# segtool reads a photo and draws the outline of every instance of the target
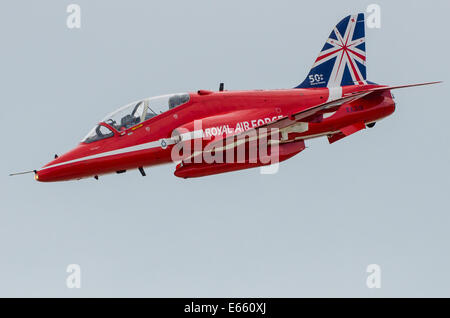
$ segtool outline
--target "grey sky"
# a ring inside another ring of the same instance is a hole
[[[448,100],[449,66],[448,16],[450,1],[173,1],[2,1],[0,13],[0,71],[2,132],[0,230],[0,296],[182,296],[189,297],[272,296],[277,297],[334,296],[450,296],[450,267],[449,128],[450,107]],[[367,29],[368,79],[382,84],[398,84],[438,80],[446,81],[438,86],[395,91],[397,110],[391,117],[366,130],[329,146],[325,139],[308,142],[309,149],[281,165],[277,175],[260,175],[258,169],[184,181],[173,176],[173,165],[149,169],[145,179],[136,171],[75,182],[44,184],[35,182],[31,176],[7,177],[10,172],[38,168],[52,159],[53,155],[72,149],[97,121],[115,108],[141,98],[166,93],[218,88],[219,82],[224,81],[226,89],[291,88],[303,80],[333,26],[345,15],[364,11],[370,2],[382,5],[381,29]],[[79,31],[66,28],[66,6],[73,2],[82,6],[82,26]],[[66,289],[66,265],[73,263],[82,265],[82,289]],[[382,289],[368,289],[365,285],[367,264],[378,263],[382,270]]]

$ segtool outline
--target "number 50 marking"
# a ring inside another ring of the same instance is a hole
[[[323,81],[323,74],[313,74],[315,75],[310,75],[308,76],[310,81],[310,84],[313,85],[317,84]]]

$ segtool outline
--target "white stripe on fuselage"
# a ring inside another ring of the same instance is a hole
[[[157,148],[161,147],[161,140],[158,140],[134,146],[127,147],[110,151],[105,152],[79,158],[55,164],[41,168],[40,171],[56,167],[70,164],[89,160],[96,159],[122,154],[143,150],[149,150],[147,149]],[[185,133],[182,140],[185,141],[193,139],[202,138],[199,133],[199,131],[194,131],[196,132]],[[305,139],[317,137],[325,135],[330,134],[330,132],[316,135],[297,137],[296,139]],[[172,139],[164,139],[167,145],[171,145],[176,142]]]
[[[336,87],[330,87],[328,88],[329,92],[329,96],[327,102],[329,102],[333,101],[342,97],[342,87],[340,86]]]
[[[78,162],[88,160],[101,158],[121,154],[128,153],[136,151],[144,150],[161,147],[161,140],[158,140],[150,142],[134,146],[127,147],[114,150],[96,154],[67,161],[44,167],[40,170],[43,170],[59,166]],[[175,144],[175,141],[171,139],[164,139],[167,145]]]
[[[134,146],[127,147],[83,157],[59,163],[41,168],[40,170],[43,170],[55,167],[88,160],[102,158],[115,155],[128,153],[136,151],[144,150],[161,147],[161,142],[163,139],[159,139],[154,141]],[[181,140],[186,141],[203,137],[203,130],[197,130],[195,131],[189,132],[181,134]],[[308,135],[297,137],[296,136],[295,140],[302,139],[309,139],[334,134],[340,131],[330,131],[312,135]],[[168,146],[176,143],[177,142],[173,139],[165,139],[164,140]],[[332,112],[328,117],[334,114],[336,112]],[[375,121],[381,120],[381,118]]]

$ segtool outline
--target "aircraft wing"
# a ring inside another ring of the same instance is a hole
[[[423,83],[406,85],[396,86],[385,86],[368,89],[347,94],[340,98],[314,106],[304,110],[300,111],[263,125],[259,126],[238,134],[231,136],[225,138],[227,145],[228,139],[233,140],[236,136],[248,134],[252,130],[256,130],[257,132],[263,128],[269,129],[274,128],[283,129],[297,124],[302,121],[306,122],[311,119],[321,111],[327,110],[334,111],[342,105],[356,100],[373,93],[378,92],[395,89],[435,84],[441,82],[429,82],[427,83]],[[221,139],[212,142],[216,142],[223,144],[223,140]]]
[[[307,122],[313,119],[320,111],[329,111],[331,112],[337,110],[341,105],[352,102],[370,94],[383,91],[402,88],[435,84],[441,82],[427,82],[429,83],[424,83],[396,86],[385,86],[367,89],[346,94],[343,97],[314,106],[289,115],[266,124],[229,136],[214,139],[208,146],[209,149],[214,149],[218,150],[223,149],[223,147],[229,148],[237,145],[236,139],[240,136],[255,134],[256,138],[261,138],[259,137],[270,135],[270,129],[278,128],[281,131],[300,124],[302,122]]]

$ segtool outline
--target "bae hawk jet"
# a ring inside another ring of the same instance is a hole
[[[365,19],[363,13],[346,16],[332,30],[306,78],[296,87],[288,89],[233,91],[224,90],[222,83],[218,91],[200,90],[196,92],[173,94],[143,99],[129,104],[108,115],[97,124],[75,148],[51,161],[39,169],[20,173],[34,173],[36,180],[44,182],[72,180],[99,176],[111,173],[121,173],[135,169],[146,175],[144,168],[162,164],[176,163],[175,176],[183,178],[193,178],[273,164],[287,160],[305,149],[305,141],[312,138],[326,137],[330,144],[366,128],[373,128],[376,123],[394,112],[395,104],[391,91],[395,89],[438,83],[434,82],[396,86],[379,85],[368,80],[366,74]],[[236,155],[239,147],[245,151],[239,160],[203,160],[206,155],[215,158],[226,153]],[[268,147],[263,155],[250,156],[254,147],[258,155],[260,145],[251,142],[266,139]]]

